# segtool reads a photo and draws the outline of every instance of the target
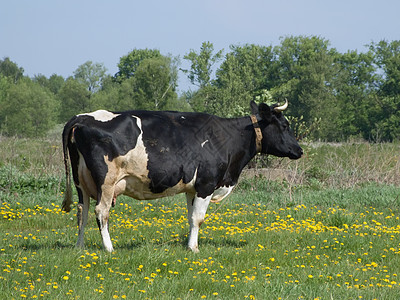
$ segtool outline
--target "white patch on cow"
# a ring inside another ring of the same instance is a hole
[[[108,173],[104,185],[107,186],[112,186],[115,188],[114,193],[115,197],[121,194],[124,194],[139,200],[147,199],[147,197],[150,192],[148,188],[150,181],[148,177],[149,172],[147,168],[148,156],[143,141],[143,135],[141,119],[135,116],[132,116],[136,119],[136,123],[140,130],[140,133],[137,139],[136,146],[125,155],[117,157],[111,162],[108,159],[108,155],[103,158],[108,167]]]
[[[217,202],[222,200],[227,196],[230,194],[234,187],[235,186],[226,186],[228,187],[223,186],[225,187],[221,187],[217,189],[216,189],[212,195],[212,200],[216,201]]]
[[[103,226],[101,230],[101,234],[103,242],[103,245],[106,251],[111,252],[113,252],[113,248],[111,240],[109,233],[108,228],[107,226]]]
[[[198,245],[198,237],[199,229],[201,225],[204,221],[205,216],[209,203],[211,199],[211,195],[205,198],[202,198],[197,196],[193,196],[193,194],[188,193],[186,199],[187,197],[188,220],[190,227],[188,246],[193,252],[199,252]]]
[[[205,141],[201,143],[201,147],[205,147],[203,146],[208,142],[210,141],[208,139],[206,140]]]
[[[104,110],[99,110],[89,113],[85,113],[77,115],[79,116],[89,116],[93,117],[96,121],[105,122],[107,122],[111,120],[120,115],[121,114],[115,114],[111,112]]]
[[[108,226],[109,218],[109,212],[111,205],[111,201],[105,201],[109,198],[113,199],[111,198],[113,197],[112,193],[111,196],[108,194],[103,190],[102,192],[104,193],[100,202],[96,205],[95,210],[96,217],[99,227],[102,238],[104,248],[109,252],[113,252],[113,248],[111,240],[108,229],[109,225]]]

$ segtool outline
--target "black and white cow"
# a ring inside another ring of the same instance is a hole
[[[104,247],[110,253],[113,249],[108,229],[109,210],[116,200],[117,196],[123,194],[141,200],[158,198],[182,193],[186,193],[190,230],[188,246],[193,252],[198,252],[198,230],[204,219],[210,200],[220,200],[228,195],[236,184],[243,168],[258,152],[293,159],[301,158],[303,152],[290,129],[288,122],[281,112],[287,107],[287,102],[281,106],[269,106],[263,103],[258,106],[255,102],[251,102],[252,116],[228,119],[202,113],[141,111],[112,112],[101,110],[75,116],[65,125],[63,133],[63,146],[67,183],[67,187],[62,209],[68,212],[72,203],[72,195],[69,160],[71,162],[73,178],[79,198],[77,217],[79,230],[77,246],[84,247],[84,230],[88,220],[89,198],[97,199],[95,212]]]

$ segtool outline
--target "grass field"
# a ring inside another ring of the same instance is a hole
[[[94,215],[92,203],[84,250],[75,249],[77,230],[75,214],[60,212],[64,182],[59,145],[54,141],[41,141],[10,139],[2,137],[0,141],[0,292],[1,298],[94,299],[392,299],[400,299],[400,179],[399,144],[371,144],[320,145],[306,146],[307,155],[299,161],[272,159],[266,163],[271,167],[291,170],[291,177],[269,182],[262,178],[244,179],[224,202],[210,205],[206,221],[201,228],[199,244],[201,253],[195,254],[186,250],[188,228],[186,214],[186,204],[183,196],[143,202],[120,196],[110,216],[110,232],[116,251],[110,254],[102,250],[101,241]]]

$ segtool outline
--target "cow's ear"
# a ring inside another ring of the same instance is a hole
[[[260,103],[259,108],[258,106],[259,113],[262,119],[268,121],[266,122],[271,122],[272,116],[272,111],[270,107],[266,104],[264,103]]]
[[[255,101],[251,101],[250,104],[251,112],[254,116],[255,115],[259,113],[259,109]]]

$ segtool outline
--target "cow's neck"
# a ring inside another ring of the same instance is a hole
[[[230,160],[227,172],[228,177],[234,182],[236,183],[243,169],[250,161],[259,152],[257,145],[257,134],[252,121],[250,117],[241,117],[243,118],[230,119],[229,130],[231,133],[231,135],[234,140],[231,145],[233,150],[231,154]]]

